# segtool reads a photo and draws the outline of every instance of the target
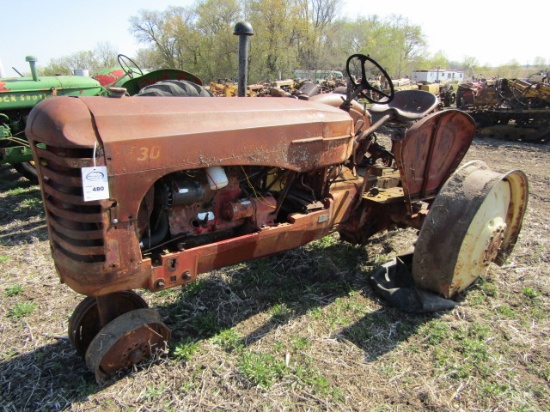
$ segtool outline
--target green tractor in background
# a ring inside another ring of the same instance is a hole
[[[36,68],[36,58],[28,55],[25,60],[30,64],[31,77],[0,78],[0,164],[10,164],[21,174],[33,182],[37,182],[36,173],[29,144],[25,135],[26,119],[32,108],[39,102],[49,97],[56,96],[87,96],[106,95],[113,92],[120,93],[137,94],[146,86],[165,80],[187,80],[202,86],[201,80],[185,71],[172,69],[164,69],[147,72],[142,70],[127,56],[118,54],[119,67],[103,70],[92,78],[85,76],[38,76]]]
[[[25,60],[30,63],[31,77],[7,78],[0,78],[0,164],[10,164],[23,175],[31,180],[36,181],[36,172],[31,162],[32,156],[30,148],[24,133],[27,117],[30,111],[37,103],[46,98],[58,95],[81,96],[99,95],[104,89],[97,80],[82,76],[56,76],[38,77],[36,66],[36,58],[28,55]]]

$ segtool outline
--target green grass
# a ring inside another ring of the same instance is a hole
[[[22,286],[18,284],[15,284],[5,289],[4,294],[7,297],[12,297],[20,295],[23,291],[23,287]]]
[[[34,302],[30,301],[25,301],[27,302],[22,302],[18,303],[8,312],[9,316],[16,319],[24,317],[32,313],[36,310],[36,305]]]
[[[140,397],[148,401],[154,400],[161,397],[165,390],[166,389],[164,384],[160,384],[158,387],[153,384],[152,384],[147,386],[147,387],[142,393]]]
[[[498,297],[498,290],[496,285],[488,280],[482,277],[478,279],[479,288],[483,291],[485,295],[493,297]]]
[[[199,337],[204,337],[208,338],[218,333],[221,329],[217,315],[211,312],[206,312],[198,314],[189,321],[189,326],[194,330],[195,334]]]
[[[304,386],[313,390],[313,392],[321,396],[326,397],[337,398],[341,396],[341,392],[338,388],[334,388],[325,376],[322,374],[310,364],[308,362],[304,362],[304,364],[298,364],[294,367],[293,374],[298,380],[298,382]]]
[[[269,388],[282,379],[288,372],[284,362],[271,354],[256,353],[247,351],[242,353],[240,356],[238,366],[239,370],[244,377],[252,384],[266,389]]]
[[[289,308],[287,304],[283,303],[279,304],[275,304],[270,310],[272,315],[271,319],[276,323],[284,323],[288,321],[293,315],[293,311]]]
[[[15,350],[11,348],[7,348],[4,352],[0,353],[0,361],[3,362],[9,361],[11,359],[15,359],[18,354],[19,353]]]
[[[199,343],[191,339],[186,339],[183,341],[177,342],[173,344],[172,354],[177,360],[182,361],[189,361],[192,357],[199,349]]]
[[[517,312],[509,305],[505,303],[503,304],[497,308],[497,313],[502,316],[508,318],[514,318],[517,316]]]
[[[30,189],[29,188],[21,187],[15,187],[17,188],[10,189],[6,191],[6,194],[9,196],[16,196],[23,195],[28,193]]]
[[[226,351],[231,351],[244,348],[243,340],[243,336],[238,333],[235,329],[231,328],[232,329],[226,329],[221,331],[212,337],[210,340],[214,345],[218,345]]]
[[[420,329],[419,333],[426,337],[426,345],[435,346],[441,344],[444,340],[448,338],[450,332],[450,328],[447,322],[437,319],[428,322],[428,323]]]
[[[310,340],[306,338],[302,337],[296,336],[292,338],[293,346],[294,351],[302,351],[311,348],[312,344]]]
[[[208,289],[209,287],[209,282],[201,279],[199,279],[184,286],[183,288],[183,292],[185,295],[187,299],[189,299],[198,295],[203,291]]]
[[[28,212],[30,211],[37,214],[43,214],[43,209],[42,200],[38,197],[33,195],[32,197],[27,197],[21,200],[18,205],[13,208],[13,212],[19,213],[27,211]]]
[[[539,292],[529,287],[525,287],[522,291],[524,295],[525,296],[532,299],[537,297],[539,296]]]

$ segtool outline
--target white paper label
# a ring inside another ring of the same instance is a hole
[[[105,199],[109,199],[109,191],[107,170],[106,166],[98,166],[94,167],[84,167],[81,169],[82,175],[82,181],[84,201],[92,201]]]
[[[214,220],[215,216],[213,212],[207,211],[209,212],[200,213],[197,215],[200,221],[210,220]]]

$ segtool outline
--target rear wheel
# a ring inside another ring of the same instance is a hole
[[[189,81],[181,80],[167,80],[163,81],[160,81],[152,85],[147,86],[140,90],[137,96],[160,96],[183,97],[212,97],[213,95],[209,90],[199,85]]]
[[[412,272],[416,286],[439,293],[447,298],[454,296],[468,287],[481,275],[485,273],[491,262],[502,265],[515,245],[521,226],[527,203],[527,178],[522,171],[512,171],[505,174],[495,173],[482,161],[474,161],[466,164],[451,176],[434,201],[422,227],[416,244],[412,265]]]

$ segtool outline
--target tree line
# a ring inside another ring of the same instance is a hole
[[[399,15],[381,18],[376,15],[352,19],[339,16],[343,0],[200,0],[192,7],[172,6],[163,11],[141,10],[129,19],[130,31],[142,46],[132,58],[140,67],[148,69],[173,68],[185,70],[194,74],[206,82],[235,77],[237,73],[238,40],[233,31],[236,22],[244,20],[252,24],[254,34],[250,39],[249,83],[253,83],[293,77],[293,70],[343,70],[347,57],[355,53],[367,54],[378,61],[393,78],[407,77],[414,70],[424,70],[438,67],[455,70],[464,70],[467,76],[482,76],[520,77],[521,65],[516,61],[511,61],[509,65],[495,69],[481,66],[475,58],[467,57],[461,62],[450,62],[442,51],[430,56],[422,27]],[[47,74],[65,73],[78,68],[87,68],[92,73],[104,68],[117,66],[116,53],[113,46],[102,42],[94,51],[84,51],[52,60],[43,72]],[[547,63],[541,57],[536,62],[542,67]]]

